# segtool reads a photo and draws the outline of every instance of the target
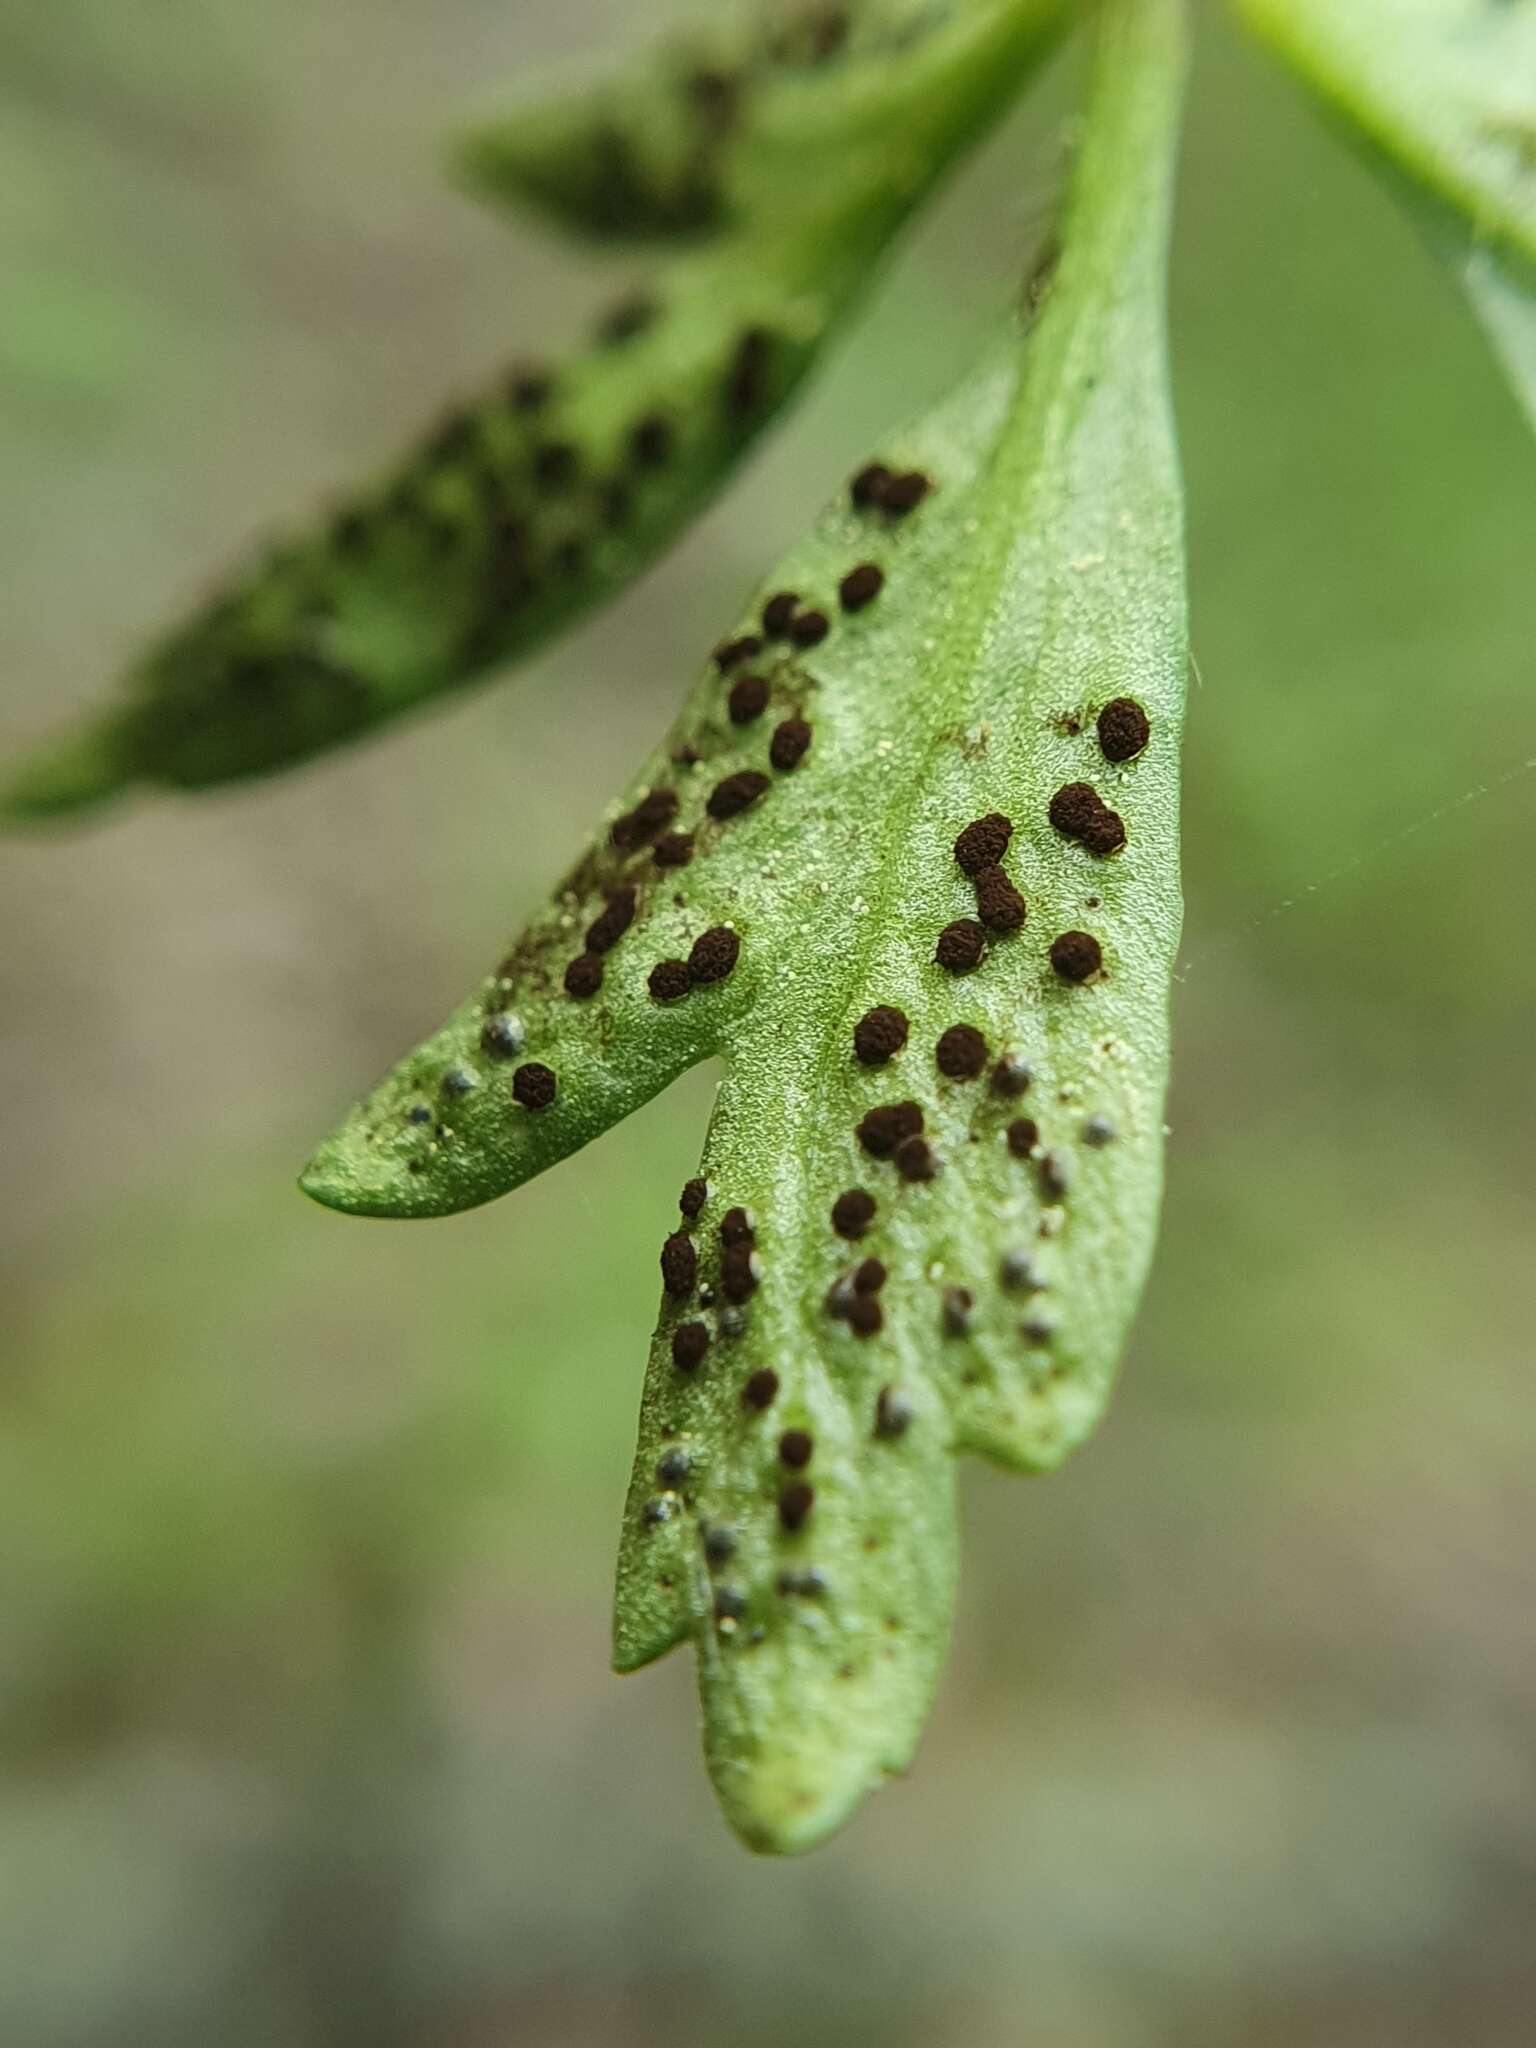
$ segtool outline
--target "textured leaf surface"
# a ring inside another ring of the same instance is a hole
[[[79,808],[138,781],[193,788],[270,771],[348,740],[526,653],[634,577],[704,505],[799,381],[898,227],[953,156],[1012,94],[1060,12],[1055,0],[963,0],[913,39],[905,58],[879,68],[883,92],[832,95],[777,205],[747,217],[610,309],[592,346],[558,367],[522,364],[439,421],[389,473],[333,511],[318,529],[267,555],[150,651],[129,675],[123,699],[79,735],[27,762],[0,798],[0,817],[26,818]]]
[[[1240,11],[1321,97],[1424,206],[1432,240],[1464,287],[1526,412],[1536,421],[1536,6],[1527,0],[1300,0],[1237,0]]]
[[[323,1202],[369,1214],[433,1214],[497,1195],[559,1158],[706,1055],[726,1062],[703,1162],[661,1255],[665,1302],[651,1354],[620,1563],[615,1661],[633,1669],[687,1636],[697,1642],[709,1764],[729,1819],[759,1849],[809,1847],[911,1753],[934,1686],[950,1617],[956,1545],[950,1453],[971,1448],[1027,1470],[1054,1466],[1100,1414],[1151,1250],[1159,1198],[1169,978],[1178,932],[1177,761],[1186,659],[1179,495],[1162,353],[1162,269],[1182,42],[1172,0],[1122,0],[1104,10],[1090,114],[1054,281],[1037,280],[1038,309],[949,404],[890,443],[757,594],[604,832],[496,974],[356,1111],[313,1160],[304,1184]]]

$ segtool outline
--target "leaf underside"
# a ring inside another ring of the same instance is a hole
[[[1369,152],[1419,214],[1435,247],[1465,290],[1527,415],[1536,427],[1536,8],[1525,0],[1265,0],[1236,0],[1241,13]]]
[[[614,190],[614,133],[720,133],[723,162],[795,160],[778,205],[731,209],[699,242],[609,308],[591,345],[557,365],[521,363],[442,417],[383,475],[336,504],[317,525],[237,574],[132,667],[122,696],[80,732],[25,763],[0,795],[0,820],[25,820],[89,806],[137,782],[196,788],[273,771],[341,744],[526,655],[641,572],[706,504],[797,386],[901,224],[958,152],[978,136],[1046,48],[1062,14],[1061,0],[959,0],[911,19],[899,47],[890,49],[890,5],[866,7],[885,32],[812,60],[797,46],[745,68],[729,123],[699,98],[697,65],[666,54],[611,88],[614,104],[530,112],[503,130],[503,150],[518,144],[527,197],[541,169],[557,182],[575,166],[600,166]],[[639,177],[640,142],[624,160]]]
[[[312,1161],[303,1184],[320,1201],[364,1215],[440,1215],[515,1188],[712,1055],[725,1064],[702,1165],[662,1254],[664,1303],[649,1362],[619,1569],[614,1660],[631,1670],[687,1637],[697,1644],[709,1766],[728,1818],[752,1847],[810,1847],[912,1753],[935,1683],[952,1610],[956,1540],[951,1452],[971,1449],[1027,1471],[1053,1467],[1101,1413],[1150,1253],[1159,1201],[1169,979],[1178,933],[1177,764],[1186,664],[1180,503],[1162,344],[1162,270],[1181,49],[1175,0],[1113,0],[1103,12],[1085,140],[1062,227],[1060,266],[961,392],[887,445],[753,597],[651,758],[552,900],[472,997],[356,1109]]]

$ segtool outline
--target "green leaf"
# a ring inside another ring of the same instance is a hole
[[[1428,229],[1431,241],[1465,289],[1528,415],[1536,422],[1536,8],[1524,0],[1284,0],[1235,0],[1240,12],[1390,174]]]
[[[923,169],[912,145],[929,125],[982,94],[1008,96],[1019,69],[1065,21],[1066,0],[864,0],[855,6],[721,8],[711,20],[646,50],[614,77],[543,95],[481,120],[455,145],[453,163],[468,186],[496,203],[539,210],[568,231],[602,240],[769,233],[786,212],[820,212],[831,163],[839,183],[901,185]]]
[[[1163,269],[1183,48],[1177,0],[1114,0],[1102,8],[1086,130],[1061,231],[1061,259],[973,379],[938,412],[898,435],[761,587],[604,831],[495,975],[320,1148],[303,1183],[323,1203],[365,1214],[430,1215],[496,1196],[572,1150],[702,1058],[725,1061],[702,1168],[661,1255],[665,1302],[651,1352],[619,1571],[615,1662],[631,1670],[688,1637],[698,1646],[708,1762],[727,1815],[749,1845],[776,1852],[810,1847],[911,1754],[936,1681],[952,1603],[956,1543],[951,1452],[973,1450],[1029,1471],[1055,1466],[1101,1413],[1151,1252],[1159,1203],[1169,981],[1179,928],[1178,751],[1187,660],[1179,488],[1163,357]]]
[[[526,655],[639,573],[703,507],[798,384],[900,225],[959,150],[975,139],[1041,54],[1061,10],[1057,0],[964,0],[940,26],[871,74],[885,81],[878,122],[868,93],[846,96],[848,133],[831,105],[803,148],[781,202],[670,265],[606,315],[594,344],[555,370],[523,364],[439,421],[387,474],[340,506],[316,529],[267,555],[160,642],[130,671],[123,699],[78,734],[25,763],[0,797],[0,819],[24,820],[83,807],[141,781],[193,789],[275,770],[347,741]]]

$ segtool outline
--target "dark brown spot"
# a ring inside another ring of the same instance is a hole
[[[872,1008],[860,1018],[854,1028],[853,1045],[856,1058],[867,1067],[884,1064],[904,1047],[907,1041],[909,1026],[906,1015],[894,1006],[880,1005]]]
[[[610,830],[610,841],[619,851],[633,851],[652,840],[671,822],[679,806],[676,792],[666,788],[658,788],[648,792],[638,805],[615,821]]]
[[[852,1284],[856,1294],[877,1294],[884,1286],[888,1277],[887,1268],[879,1258],[871,1257],[863,1260],[853,1273]]]
[[[792,1533],[800,1530],[808,1519],[815,1500],[814,1488],[804,1481],[796,1481],[785,1487],[779,1495],[778,1504],[779,1518],[785,1530]]]
[[[759,1284],[756,1257],[752,1244],[748,1241],[731,1244],[724,1251],[721,1262],[721,1288],[728,1301],[738,1304],[748,1300]]]
[[[698,1262],[696,1249],[690,1237],[682,1230],[667,1236],[659,1258],[664,1288],[667,1294],[675,1299],[686,1299],[692,1293],[696,1283]]]
[[[514,371],[508,381],[507,396],[512,407],[519,412],[532,413],[542,409],[549,401],[554,391],[554,379],[548,371],[539,366],[525,365]]]
[[[969,1289],[958,1286],[947,1288],[943,1297],[942,1314],[942,1325],[945,1335],[952,1337],[963,1337],[969,1333],[974,1305],[973,1297]]]
[[[588,927],[585,942],[589,951],[600,954],[609,951],[627,931],[633,920],[637,904],[637,890],[627,885],[612,892],[606,900],[604,908]]]
[[[664,414],[654,413],[643,417],[632,428],[629,439],[630,456],[636,467],[655,468],[665,464],[673,452],[675,437],[672,423]]]
[[[599,344],[605,346],[619,345],[637,336],[653,323],[659,312],[658,303],[646,292],[636,291],[619,300],[602,316],[596,331]]]
[[[700,1214],[708,1199],[708,1182],[702,1177],[692,1177],[684,1186],[679,1201],[679,1207],[683,1215],[691,1220]]]
[[[974,882],[979,918],[989,929],[999,932],[1009,932],[1020,928],[1027,914],[1026,901],[999,865],[980,870],[974,878]]]
[[[975,1079],[981,1072],[987,1060],[987,1045],[983,1034],[973,1026],[959,1024],[950,1027],[940,1036],[935,1049],[936,1062],[941,1073],[950,1078],[960,1080]]]
[[[861,1337],[868,1337],[878,1333],[883,1326],[884,1312],[877,1295],[872,1293],[854,1295],[846,1310],[846,1319],[855,1334]]]
[[[1039,1140],[1038,1125],[1032,1118],[1017,1118],[1007,1126],[1006,1138],[1009,1150],[1015,1157],[1026,1158],[1030,1156]]]
[[[697,113],[709,126],[718,130],[729,127],[738,111],[742,81],[733,73],[714,67],[701,67],[690,74],[685,83],[685,90]]]
[[[946,926],[938,937],[934,957],[937,964],[947,972],[958,975],[972,971],[981,963],[986,951],[986,933],[982,925],[973,919],[958,919]]]
[[[626,522],[633,508],[633,493],[629,484],[622,478],[611,478],[602,484],[599,495],[600,508],[605,524],[611,529],[622,527]]]
[[[722,1586],[716,1589],[713,1605],[716,1618],[722,1621],[736,1621],[747,1613],[748,1601],[744,1593],[734,1588]]]
[[[1013,829],[1011,820],[999,813],[992,812],[971,822],[959,834],[954,844],[954,858],[964,873],[973,876],[1001,862],[1009,846]]]
[[[671,1356],[676,1369],[686,1373],[694,1371],[702,1361],[709,1347],[710,1335],[707,1327],[701,1320],[682,1323],[674,1330],[671,1341]]]
[[[769,751],[771,763],[776,770],[785,771],[793,769],[803,757],[811,742],[812,729],[808,722],[798,717],[792,717],[778,724],[773,733]]]
[[[826,638],[830,628],[830,621],[825,613],[813,608],[797,612],[790,624],[789,637],[798,647],[810,647],[818,644]]]
[[[738,935],[728,927],[718,926],[707,930],[696,939],[690,951],[687,965],[690,978],[694,985],[708,985],[721,981],[732,972],[739,956],[740,942]]]
[[[1069,1160],[1060,1153],[1047,1152],[1039,1162],[1039,1174],[1043,1192],[1054,1201],[1063,1198],[1070,1192],[1072,1182],[1072,1168]]]
[[[735,1554],[737,1547],[737,1538],[734,1530],[726,1524],[714,1524],[706,1527],[702,1533],[702,1540],[705,1557],[711,1566],[718,1566],[728,1561]]]
[[[731,721],[739,726],[750,723],[761,715],[768,703],[770,691],[767,679],[759,674],[750,673],[740,677],[732,686],[728,698],[728,711]]]
[[[931,480],[920,471],[910,470],[890,477],[882,490],[879,503],[885,511],[899,517],[913,510],[924,498],[932,487]]]
[[[556,1075],[547,1065],[531,1061],[516,1069],[513,1076],[512,1089],[515,1100],[528,1111],[540,1111],[546,1108],[555,1100],[558,1086]]]
[[[722,642],[714,651],[713,660],[723,674],[744,661],[754,658],[763,651],[764,643],[760,636],[747,634]]]
[[[872,1196],[864,1189],[854,1188],[844,1191],[834,1202],[831,1212],[832,1228],[844,1239],[855,1240],[864,1234],[875,1215],[877,1206]]]
[[[719,1227],[719,1234],[722,1244],[728,1247],[740,1244],[752,1245],[755,1241],[754,1227],[746,1209],[739,1206],[732,1206],[722,1218]]]
[[[580,464],[579,452],[573,443],[562,441],[551,441],[542,444],[535,450],[533,466],[535,479],[540,488],[546,490],[557,490],[566,488],[575,480]]]
[[[1049,955],[1052,967],[1062,980],[1074,984],[1086,982],[1099,972],[1102,966],[1102,951],[1098,940],[1086,932],[1071,930],[1060,935],[1052,942]]]
[[[865,509],[879,504],[893,474],[886,465],[875,461],[861,469],[852,479],[849,487],[851,502],[856,509]]]
[[[687,866],[692,860],[694,852],[694,839],[690,832],[667,832],[656,840],[653,850],[653,858],[657,866],[664,869],[674,869]]]
[[[687,963],[676,959],[666,959],[653,966],[648,977],[648,990],[653,999],[665,1003],[675,1002],[688,994],[692,985]]]
[[[573,959],[566,967],[563,979],[566,992],[576,1000],[584,1000],[596,994],[602,986],[604,971],[601,955],[587,951]]]
[[[773,337],[765,328],[753,327],[745,331],[737,344],[727,372],[726,397],[729,408],[739,414],[754,412],[760,408],[766,399],[768,378],[773,350]]]
[[[785,591],[773,595],[765,604],[761,615],[764,632],[770,637],[779,638],[785,636],[799,607],[799,599],[796,593]]]
[[[895,1439],[904,1434],[913,1420],[913,1410],[910,1403],[895,1387],[888,1385],[879,1390],[876,1401],[875,1416],[875,1434],[884,1439]]]
[[[1107,806],[1089,783],[1077,782],[1061,786],[1050,801],[1049,814],[1051,824],[1065,836],[1075,839],[1095,856],[1103,857],[1120,851],[1126,842],[1125,828],[1120,816]]]
[[[923,1182],[933,1179],[937,1171],[937,1158],[925,1137],[914,1136],[903,1140],[894,1153],[893,1160],[898,1172],[909,1182]]]
[[[1121,697],[1110,701],[1100,711],[1097,722],[1097,731],[1101,749],[1107,759],[1117,763],[1133,759],[1143,751],[1150,739],[1150,724],[1144,709],[1131,698]]]
[[[744,1406],[761,1411],[771,1406],[779,1391],[779,1377],[771,1368],[760,1368],[751,1374],[742,1389],[742,1398]]]
[[[863,1149],[873,1157],[883,1159],[891,1157],[900,1143],[907,1138],[922,1133],[924,1126],[924,1113],[916,1102],[907,1101],[875,1107],[867,1112],[857,1127],[856,1136]]]
[[[846,612],[853,613],[862,610],[880,594],[885,580],[883,571],[875,564],[863,563],[848,572],[839,582],[839,601]]]
[[[740,770],[726,777],[711,790],[707,805],[710,815],[720,821],[735,817],[755,803],[771,785],[769,777],[755,770]]]
[[[992,1070],[991,1085],[994,1093],[1006,1098],[1016,1097],[1026,1092],[1033,1078],[1032,1068],[1016,1054],[1010,1052],[1003,1055]]]
[[[801,1429],[792,1429],[784,1432],[779,1440],[779,1457],[783,1463],[793,1469],[803,1469],[811,1461],[814,1451],[814,1441],[809,1432]]]

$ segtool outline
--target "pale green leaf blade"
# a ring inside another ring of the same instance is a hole
[[[937,73],[945,94],[876,146],[841,145],[831,122],[800,159],[778,209],[665,266],[646,288],[614,306],[592,346],[552,372],[525,365],[443,419],[386,475],[339,506],[316,528],[262,558],[133,665],[121,698],[78,733],[26,760],[0,791],[0,820],[23,821],[82,808],[138,783],[195,789],[276,770],[358,737],[525,656],[637,575],[707,503],[804,376],[905,218],[959,150],[975,139],[1042,51],[1046,6],[965,0],[964,14],[989,30],[964,37]]]
[[[1033,331],[1018,326],[948,405],[881,448],[882,471],[856,482],[758,592],[733,636],[773,632],[721,652],[625,803],[662,784],[677,794],[671,828],[695,835],[684,869],[596,842],[560,906],[533,927],[505,991],[494,983],[388,1081],[321,1151],[306,1185],[336,1206],[403,1214],[485,1198],[513,1185],[691,1060],[718,1052],[727,1064],[701,1174],[661,1255],[666,1305],[652,1350],[621,1557],[614,1654],[629,1669],[688,1636],[698,1643],[709,1763],[731,1822],[760,1849],[808,1847],[911,1754],[936,1680],[952,1602],[955,1540],[951,1452],[972,1448],[1028,1470],[1054,1466],[1101,1413],[1150,1254],[1159,1203],[1170,972],[1179,929],[1178,752],[1186,663],[1180,500],[1163,349],[1163,261],[1182,44],[1174,0],[1119,0],[1104,10],[1091,111],[1054,281],[1037,280]],[[635,915],[589,998],[562,995],[555,971],[607,891],[634,886]],[[476,1051],[488,1002],[513,1001],[525,1026],[519,1052],[555,1077],[555,1100],[530,1112]],[[448,1062],[474,1072],[450,1146],[414,1115]],[[657,962],[706,955],[727,934],[728,972],[671,1001],[652,993]],[[750,806],[722,819],[718,792],[751,787]],[[809,742],[791,764],[778,746],[786,728]]]
[[[1476,250],[1455,260],[1474,312],[1484,328],[1507,377],[1532,426],[1536,431],[1536,288],[1532,272],[1495,260],[1489,252]]]

